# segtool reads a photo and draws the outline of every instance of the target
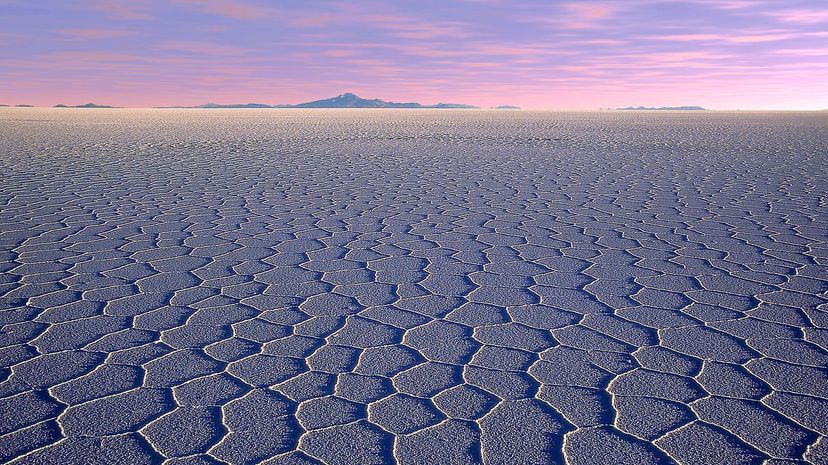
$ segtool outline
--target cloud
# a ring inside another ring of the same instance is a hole
[[[693,3],[712,6],[717,8],[733,10],[749,8],[760,6],[765,2],[761,0],[695,0]]]
[[[128,36],[134,34],[134,32],[126,30],[107,29],[97,28],[75,28],[71,29],[63,29],[56,31],[59,33],[73,39],[80,40],[86,40],[105,39]]]
[[[290,24],[300,27],[316,27],[325,26],[337,22],[342,21],[341,15],[328,13],[319,14],[290,19]]]
[[[357,53],[355,50],[347,49],[333,49],[331,50],[327,50],[320,53],[319,52],[319,56],[322,56],[336,58],[351,57],[357,55]]]
[[[769,14],[767,15],[773,17],[782,22],[801,24],[815,24],[828,21],[828,9],[793,9],[767,13]]]
[[[747,35],[728,37],[724,38],[729,42],[736,43],[755,43],[772,42],[786,40],[796,37],[795,35],[789,34],[755,34],[751,35]]]
[[[238,0],[174,0],[178,3],[191,5],[204,12],[233,19],[248,20],[262,19],[268,15],[268,10],[262,7],[242,2]]]
[[[676,34],[678,35],[673,35],[655,36],[649,37],[650,39],[666,41],[693,42],[694,41],[715,41],[722,40],[724,36],[717,34]]]
[[[241,55],[249,51],[244,48],[235,46],[219,44],[209,42],[191,41],[177,40],[175,41],[164,41],[159,44],[159,48],[165,50],[182,52],[191,54],[221,56],[234,56]]]
[[[429,40],[450,38],[459,39],[464,39],[469,37],[469,33],[464,29],[464,24],[458,22],[442,21],[432,21],[428,22],[409,17],[402,16],[380,15],[368,15],[363,18],[368,24],[387,31],[393,36],[404,39],[417,40]]]
[[[536,11],[529,14],[523,14],[516,19],[523,22],[542,24],[564,29],[591,29],[599,27],[606,20],[612,17],[618,9],[616,7],[601,3],[572,2],[561,4],[558,10]]]
[[[645,37],[652,40],[680,42],[717,42],[737,44],[747,44],[771,42],[828,36],[828,32],[797,32],[782,30],[771,30],[769,31],[749,31],[735,32],[731,34],[686,34],[655,36]]]
[[[140,0],[98,0],[91,5],[95,9],[102,12],[113,19],[134,20],[142,20],[151,19],[147,11],[149,6]]]
[[[563,25],[567,28],[574,29],[585,29],[597,27],[599,23],[613,15],[614,9],[607,5],[594,3],[569,3],[562,6],[567,16]]]
[[[772,52],[773,54],[789,56],[802,57],[828,57],[828,48],[809,48],[807,49],[784,49],[776,50]]]
[[[623,45],[627,43],[623,40],[613,39],[592,39],[590,40],[586,40],[578,42],[580,44],[590,45],[607,46],[614,46]]]

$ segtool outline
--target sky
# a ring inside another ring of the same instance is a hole
[[[828,0],[537,0],[421,0],[415,1],[317,0],[0,0],[0,104],[51,105],[93,103],[134,107],[220,103],[298,103],[353,92],[363,97],[399,101],[466,103],[479,106],[514,105],[534,109],[592,109],[628,106],[700,105],[712,109],[828,110]]]

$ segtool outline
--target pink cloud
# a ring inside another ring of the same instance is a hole
[[[695,41],[706,42],[712,41],[733,43],[738,44],[745,44],[771,42],[810,37],[818,37],[822,33],[814,33],[804,32],[800,33],[779,31],[758,32],[749,32],[737,33],[729,35],[721,34],[698,34],[670,35],[650,37],[650,39],[664,41],[691,42]]]
[[[149,7],[140,0],[99,0],[93,4],[93,8],[98,10],[115,19],[136,20],[142,20],[151,19],[147,11]]]
[[[342,20],[341,15],[331,14],[320,14],[301,17],[290,20],[290,23],[296,26],[303,27],[315,27],[324,26]]]
[[[598,3],[588,3],[579,2],[575,3],[565,3],[560,6],[560,10],[556,11],[541,12],[531,15],[524,15],[517,19],[530,23],[536,23],[549,25],[557,28],[570,29],[592,29],[598,27],[602,22],[611,17],[616,12],[616,7]]]
[[[91,28],[78,28],[74,29],[64,29],[58,30],[59,33],[74,39],[85,40],[104,39],[127,36],[134,34],[132,31],[111,29]]]
[[[773,54],[790,56],[803,57],[819,57],[828,56],[828,48],[810,48],[806,49],[786,49],[776,50],[772,52]]]
[[[241,2],[237,0],[176,0],[177,3],[188,4],[194,6],[205,12],[234,19],[249,20],[260,19],[267,15],[267,10],[261,7]]]
[[[750,8],[760,6],[764,3],[763,0],[694,0],[693,3],[704,5],[708,5],[722,9],[728,9],[732,10]]]
[[[139,57],[133,54],[112,52],[94,51],[65,51],[42,55],[41,57],[47,62],[54,60],[63,60],[67,62],[73,62],[77,61],[88,62],[115,62],[132,61]]]
[[[159,48],[166,50],[176,51],[194,54],[207,55],[240,55],[248,51],[244,48],[207,42],[191,41],[186,41],[181,40],[177,41],[165,41],[160,44]]]
[[[332,57],[334,58],[349,57],[357,55],[355,51],[347,49],[341,49],[337,50],[327,50],[320,53],[321,56]]]
[[[768,13],[768,15],[777,19],[783,22],[802,24],[815,24],[828,21],[828,9],[794,9]]]
[[[656,36],[651,38],[657,40],[672,41],[704,41],[721,40],[724,36],[717,34],[680,34],[678,35],[674,35]]]
[[[596,27],[602,21],[610,17],[614,12],[613,8],[603,4],[587,3],[570,3],[562,5],[567,15],[566,21],[563,27],[574,29],[584,29]]]
[[[564,8],[580,19],[594,21],[604,19],[610,16],[612,11],[607,5],[581,3],[564,4]]]
[[[676,52],[669,52],[646,54],[640,56],[651,62],[684,62],[690,60],[725,60],[733,57],[733,55],[714,51],[678,51]]]
[[[593,45],[604,45],[609,46],[620,45],[624,45],[626,42],[622,40],[612,39],[595,39],[591,40],[587,40],[579,42],[580,44]]]
[[[429,23],[420,21],[414,18],[376,15],[369,15],[365,19],[375,26],[388,31],[394,36],[405,39],[418,40],[431,40],[441,38],[451,38],[460,39],[468,37],[468,33],[464,30],[462,24],[455,22],[435,22]]]
[[[735,43],[757,43],[779,41],[793,38],[794,36],[790,34],[757,34],[753,35],[735,36],[726,38],[727,41]]]

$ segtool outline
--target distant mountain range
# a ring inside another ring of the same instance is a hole
[[[104,105],[100,105],[92,103],[88,103],[86,104],[71,106],[63,104],[59,104],[54,106],[54,108],[118,108],[120,107],[116,107]]]
[[[472,109],[479,108],[471,105],[448,103],[440,103],[433,105],[423,105],[419,103],[411,102],[404,103],[390,102],[379,99],[364,99],[352,93],[345,93],[336,97],[297,104],[293,105],[285,104],[273,105],[258,103],[236,104],[221,104],[211,103],[195,106],[183,106],[161,107],[164,108],[204,108],[208,109],[219,108],[397,108],[430,109]]]
[[[672,110],[690,111],[694,111],[707,110],[700,106],[687,106],[665,107],[646,107],[640,106],[638,107],[633,107],[617,108],[617,110],[644,110],[655,111]]]
[[[510,110],[518,110],[521,108],[517,106],[507,105],[503,105],[499,106],[493,107],[493,109]]]

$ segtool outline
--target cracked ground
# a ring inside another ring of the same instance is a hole
[[[0,460],[17,464],[591,464],[828,464],[828,180],[828,113],[549,113],[477,111],[83,110],[5,109],[0,114]]]

